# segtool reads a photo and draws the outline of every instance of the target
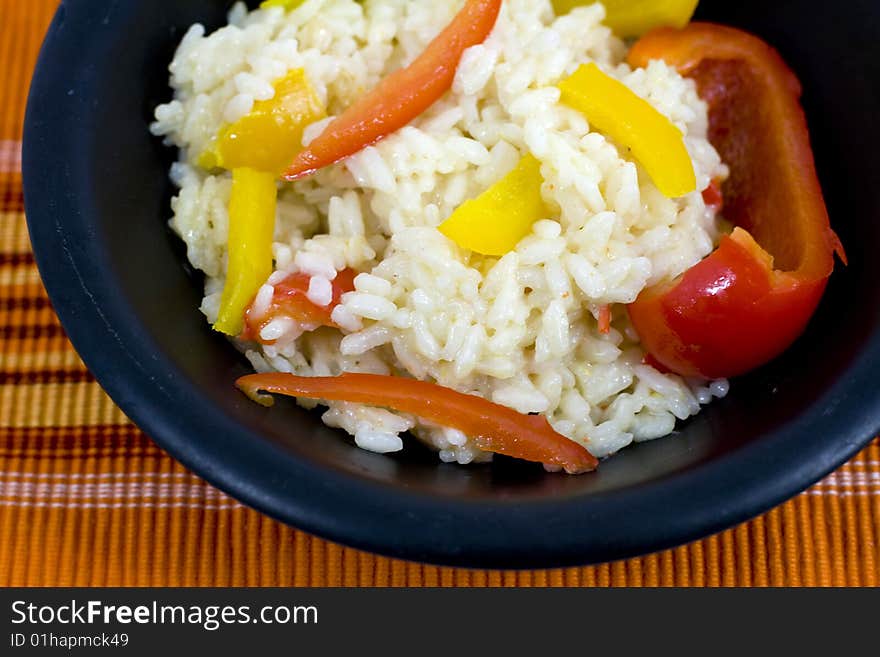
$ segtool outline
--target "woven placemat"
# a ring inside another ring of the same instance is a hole
[[[379,585],[404,586],[569,585],[575,586],[876,585],[880,574],[880,442],[875,442],[843,468],[802,495],[754,521],[689,546],[630,561],[578,569],[523,572],[471,571],[432,567],[381,558],[311,537],[249,510],[185,470],[132,425],[101,390],[69,344],[45,294],[31,253],[24,217],[20,169],[21,129],[27,88],[39,45],[58,0],[0,0],[0,261],[0,585],[127,585],[272,586]]]

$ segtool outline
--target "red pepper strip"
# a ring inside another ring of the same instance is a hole
[[[600,333],[606,335],[610,333],[611,327],[612,315],[610,305],[607,304],[600,307],[598,321],[598,329]]]
[[[517,458],[561,467],[570,474],[579,474],[594,470],[599,462],[585,448],[554,431],[544,416],[525,415],[477,396],[466,394],[432,383],[398,377],[368,374],[346,373],[336,377],[300,377],[283,373],[246,375],[237,381],[237,386],[253,400],[268,405],[272,403],[261,392],[316,399],[353,402],[385,407],[445,426],[457,429],[472,437],[480,449]]]
[[[834,265],[834,251],[846,263],[844,251],[829,222],[813,160],[806,120],[799,102],[801,86],[776,51],[757,38],[736,29],[696,22],[681,30],[659,29],[643,37],[629,53],[629,64],[638,67],[660,58],[695,80],[701,96],[709,105],[710,139],[732,171],[723,188],[726,218],[739,227],[716,251],[677,280],[647,289],[628,310],[647,351],[664,367],[679,374],[712,378],[735,376],[754,369],[780,354],[801,334],[819,302]]]
[[[463,8],[445,29],[412,64],[391,74],[334,120],[311,144],[298,154],[283,176],[288,181],[299,179],[350,156],[405,126],[429,108],[451,88],[460,59],[466,49],[485,41],[496,22],[503,0],[468,0]]]
[[[325,307],[318,306],[308,299],[307,295],[311,279],[309,275],[301,273],[292,274],[274,286],[274,295],[268,311],[257,317],[252,305],[245,311],[245,329],[240,337],[245,340],[255,341],[265,344],[273,344],[274,342],[260,339],[261,329],[277,317],[289,317],[305,325],[338,327],[332,319],[332,312],[339,303],[342,295],[355,290],[354,279],[359,273],[348,268],[338,272],[336,278],[332,281],[333,295],[331,303]]]

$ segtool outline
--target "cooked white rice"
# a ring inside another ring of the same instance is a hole
[[[710,253],[719,236],[715,216],[698,191],[676,201],[664,197],[627,153],[590,128],[582,115],[559,104],[558,81],[591,60],[646,99],[684,131],[701,190],[727,172],[707,138],[707,111],[692,82],[659,61],[633,71],[624,62],[626,46],[601,24],[605,11],[599,3],[556,18],[549,0],[506,0],[491,38],[465,53],[451,92],[411,125],[355,156],[308,179],[280,187],[274,254],[279,272],[303,271],[315,277],[308,296],[317,303],[327,301],[335,271],[348,267],[363,272],[332,317],[343,330],[324,328],[311,333],[287,318],[265,326],[263,339],[279,341],[275,346],[240,343],[256,370],[331,376],[343,371],[399,374],[429,380],[529,413],[544,413],[556,430],[603,458],[632,443],[665,436],[704,404],[727,393],[728,383],[696,384],[648,367],[624,309],[648,285],[679,274]],[[193,163],[221,127],[249,112],[255,101],[273,97],[272,82],[293,68],[303,68],[332,115],[342,110],[383,76],[414,59],[460,8],[462,1],[400,0],[306,0],[296,11],[231,9],[228,26],[208,35],[200,24],[189,28],[170,67],[175,100],[156,109],[153,131],[181,150],[170,176],[181,189],[174,201],[171,225],[186,243],[190,262],[207,275],[203,314],[215,321],[225,272],[230,174],[210,175]],[[501,178],[528,151],[542,162],[543,196],[551,211],[514,250],[498,260],[463,251],[435,229],[459,205]],[[436,449],[444,461],[464,463],[489,459],[464,434],[381,409],[346,403],[330,403],[323,420],[350,433],[361,448],[385,453],[400,450],[407,430]],[[598,332],[597,313],[604,304],[616,304],[611,334]],[[270,279],[255,301],[267,305],[282,272]],[[323,121],[306,130],[306,143],[322,131]]]

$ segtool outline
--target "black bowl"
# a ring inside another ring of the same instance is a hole
[[[782,358],[750,376],[734,381],[730,397],[713,405],[669,438],[631,448],[604,463],[597,474],[577,477],[545,474],[540,468],[500,459],[492,466],[466,467],[444,465],[415,445],[393,458],[367,453],[290,402],[266,410],[244,399],[232,382],[250,369],[230,345],[211,331],[197,309],[201,295],[198,281],[187,268],[179,241],[166,229],[171,191],[166,172],[173,155],[146,131],[154,106],[168,99],[167,65],[186,27],[197,20],[210,28],[222,25],[227,2],[213,0],[181,2],[66,0],[50,27],[33,82],[26,121],[24,164],[27,216],[40,271],[67,333],[87,364],[120,407],[167,451],[210,482],[253,507],[304,530],[357,547],[407,559],[477,567],[549,567],[613,560],[669,547],[728,528],[793,496],[851,457],[880,430],[880,278],[871,264],[880,245],[880,177],[878,171],[880,96],[880,5],[874,0],[851,0],[843,4],[784,0],[703,1],[699,17],[745,27],[775,44],[802,78],[819,169],[834,225],[848,249],[850,266],[837,268],[821,307],[803,338]]]

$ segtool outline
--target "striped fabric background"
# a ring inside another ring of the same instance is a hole
[[[240,585],[543,586],[657,586],[876,585],[880,576],[880,443],[876,442],[843,468],[798,498],[747,524],[688,546],[635,560],[590,568],[512,573],[438,568],[380,558],[310,537],[249,510],[186,471],[133,426],[99,388],[68,343],[43,290],[30,249],[23,212],[20,169],[21,127],[29,78],[41,40],[58,0],[0,0],[0,473],[0,585]]]

